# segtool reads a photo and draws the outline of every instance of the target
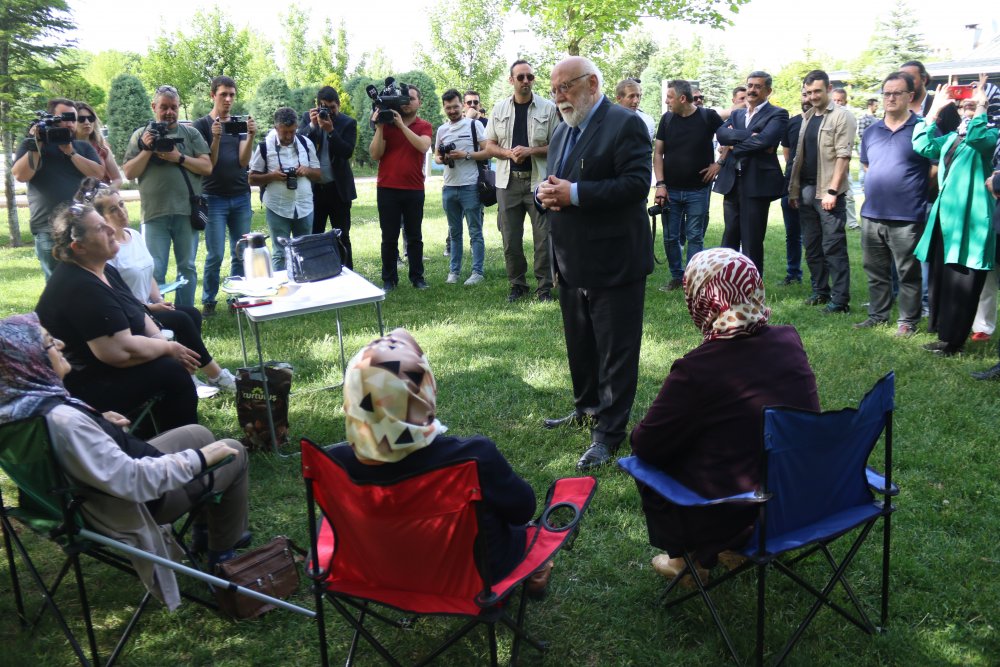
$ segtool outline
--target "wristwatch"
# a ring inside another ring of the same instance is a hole
[[[184,154],[180,154],[179,158],[178,159],[178,165],[183,165],[186,159],[186,157]]]
[[[831,188],[827,190],[827,194],[836,196],[838,194],[837,190]]]
[[[467,160],[471,160],[471,153],[467,151],[464,159]]]

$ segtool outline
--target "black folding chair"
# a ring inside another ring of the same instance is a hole
[[[869,391],[856,409],[819,413],[787,408],[764,409],[763,450],[760,490],[726,498],[705,499],[682,485],[661,470],[632,457],[621,459],[618,464],[637,480],[677,506],[690,507],[729,503],[755,503],[760,509],[752,539],[740,552],[748,560],[720,578],[702,581],[692,554],[684,553],[685,568],[668,585],[662,597],[667,608],[697,596],[703,599],[735,663],[743,664],[709,591],[751,568],[757,574],[756,635],[755,663],[764,665],[766,572],[772,569],[786,576],[816,599],[773,661],[782,664],[821,608],[828,607],[868,634],[880,632],[888,622],[890,539],[891,499],[899,490],[891,481],[892,443],[892,418],[894,406],[894,373],[890,372]],[[873,623],[860,598],[844,575],[878,520],[883,522],[879,625]],[[806,580],[795,567],[804,559],[818,553],[832,572],[824,584],[817,586]],[[881,474],[866,465],[871,453],[884,433],[885,474]],[[845,555],[838,561],[829,548],[833,542],[856,533]],[[696,589],[666,602],[681,579],[690,574]],[[831,597],[838,585],[845,592],[853,612]]]

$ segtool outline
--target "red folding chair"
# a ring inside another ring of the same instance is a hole
[[[346,665],[353,664],[360,637],[369,643],[389,665],[402,665],[364,624],[371,618],[397,628],[408,627],[414,619],[393,620],[371,607],[371,603],[417,616],[450,614],[467,620],[416,665],[428,664],[478,625],[486,624],[492,665],[497,665],[497,622],[512,630],[511,665],[516,663],[522,639],[543,652],[548,646],[530,637],[523,628],[528,598],[522,584],[561,548],[570,547],[583,514],[597,489],[594,477],[560,478],[550,488],[543,513],[529,526],[525,557],[504,580],[490,585],[485,564],[489,547],[478,536],[477,502],[482,500],[476,460],[464,460],[389,484],[357,484],[324,449],[305,439],[301,440],[302,466],[309,508],[311,549],[306,571],[313,580],[322,665],[328,665],[324,596],[354,630]],[[518,588],[522,589],[515,617],[509,615],[510,595]],[[316,504],[323,514],[317,522]]]

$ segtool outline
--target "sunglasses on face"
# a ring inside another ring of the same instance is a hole
[[[467,100],[466,99],[465,104],[470,107],[476,107],[478,108],[480,101],[478,100]]]
[[[535,75],[531,73],[525,74],[519,74],[515,77],[517,81],[522,82],[526,81],[530,82],[535,80]]]
[[[95,115],[79,115],[77,118],[79,122],[84,123],[94,123],[97,119]]]
[[[703,101],[705,97],[701,96],[693,96],[693,101]]]

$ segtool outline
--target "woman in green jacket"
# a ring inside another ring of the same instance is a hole
[[[998,129],[987,127],[985,86],[986,76],[982,75],[973,97],[977,105],[976,114],[963,129],[951,86],[939,86],[926,119],[916,125],[912,139],[914,151],[920,155],[939,162],[938,177],[939,195],[931,208],[926,228],[915,251],[917,257],[931,265],[929,293],[930,303],[929,332],[937,332],[939,340],[924,346],[930,352],[949,357],[960,352],[971,329],[984,282],[994,263],[996,242],[991,223],[994,201],[984,184],[986,177],[992,172],[991,159],[998,137]]]

